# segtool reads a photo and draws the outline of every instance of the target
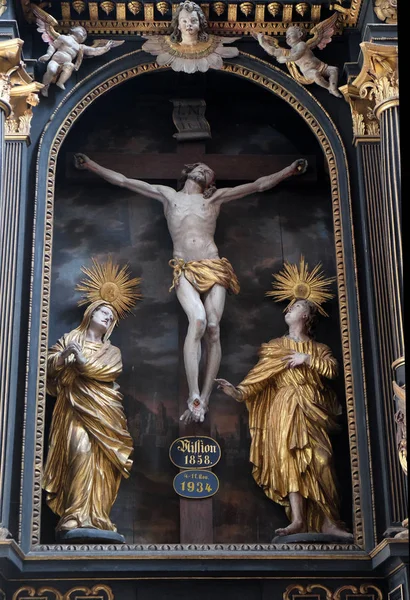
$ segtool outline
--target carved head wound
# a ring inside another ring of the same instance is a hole
[[[172,42],[182,42],[182,35],[179,26],[179,18],[182,11],[185,10],[188,12],[196,12],[199,20],[199,28],[198,41],[207,41],[209,37],[207,32],[208,26],[207,20],[204,13],[199,5],[189,0],[180,3],[171,22],[171,27],[170,38]]]

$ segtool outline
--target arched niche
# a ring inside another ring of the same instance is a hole
[[[334,247],[334,267],[337,278],[337,301],[335,305],[340,337],[340,360],[343,366],[344,392],[347,438],[350,451],[350,462],[352,489],[352,524],[358,549],[368,544],[372,534],[371,511],[363,512],[363,507],[372,506],[369,481],[366,408],[361,359],[360,315],[358,308],[355,274],[355,259],[347,161],[341,139],[330,117],[310,93],[281,71],[258,59],[242,54],[236,60],[226,61],[221,77],[232,75],[258,86],[281,99],[297,113],[317,139],[322,150],[329,179],[328,196],[333,225]],[[25,510],[22,522],[22,540],[26,548],[36,546],[42,542],[40,534],[41,504],[41,469],[43,458],[45,413],[46,354],[48,345],[55,340],[48,339],[50,318],[50,293],[52,286],[53,233],[57,163],[61,147],[74,124],[89,107],[91,111],[95,101],[111,90],[141,75],[159,76],[166,70],[148,61],[144,52],[137,51],[112,61],[87,77],[70,91],[55,111],[42,136],[38,157],[32,302],[30,364],[38,364],[38,369],[31,369],[28,382],[28,399],[36,397],[36,402],[27,402],[25,469],[23,493],[34,499],[25,505],[32,505],[32,510]],[[29,441],[34,444],[32,453],[26,451]],[[114,106],[114,112],[122,108]]]

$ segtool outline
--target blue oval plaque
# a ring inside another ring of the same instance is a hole
[[[196,469],[179,472],[174,478],[173,485],[175,492],[182,497],[196,499],[207,498],[214,495],[219,490],[219,481],[216,475],[210,471]]]
[[[207,469],[211,468],[217,464],[221,457],[221,449],[218,443],[212,438],[205,436],[187,436],[176,439],[171,445],[169,452],[170,459],[174,465],[182,469]]]

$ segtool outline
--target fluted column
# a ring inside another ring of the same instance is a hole
[[[400,179],[401,167],[399,142],[400,138],[398,105],[386,102],[383,108],[379,111],[381,130],[381,160],[384,195],[386,202],[386,228],[389,232],[389,269],[390,273],[389,282],[392,305],[392,323],[394,330],[395,360],[404,355],[403,310],[403,266],[401,220],[401,183]]]
[[[10,97],[10,90],[11,86],[9,77],[7,71],[3,73],[0,70],[0,207],[3,195],[2,192],[2,175],[4,168],[4,150],[5,124],[6,118],[11,114]],[[0,232],[1,230],[1,210],[0,212]],[[2,48],[1,41],[0,43],[0,54]],[[0,248],[2,242],[0,233]],[[1,61],[0,63],[0,69],[1,67]]]
[[[356,82],[361,97],[374,103],[374,113],[380,124],[381,166],[381,170],[383,193],[385,225],[388,246],[387,253],[388,267],[387,276],[391,302],[390,311],[394,349],[394,361],[403,356],[404,352],[403,309],[403,271],[401,225],[401,192],[399,106],[398,67],[398,50],[396,46],[388,46],[366,42],[362,42],[361,47],[364,59],[363,69]]]
[[[7,99],[4,103],[3,119],[1,123],[1,178],[0,215],[0,538],[8,536],[10,528],[10,498],[12,481],[14,440],[16,405],[19,342],[20,314],[16,307],[21,305],[21,290],[24,243],[21,222],[25,215],[21,209],[26,193],[25,185],[26,179],[26,149],[29,142],[30,125],[32,117],[32,107],[38,104],[38,92],[43,86],[35,82],[25,70],[21,58],[22,40],[14,39],[0,43],[0,77],[7,94]]]
[[[4,125],[6,117],[10,114],[11,110],[8,102],[9,98],[9,91],[6,86],[6,78],[0,74],[0,208],[2,208],[3,200],[3,186],[2,184],[4,168]],[[3,472],[4,444],[5,442],[3,433],[5,417],[5,404],[3,396],[0,391],[0,490],[1,490],[3,483]],[[8,529],[3,526],[2,512],[0,502],[0,540],[8,536]],[[0,232],[3,230],[2,218],[2,212],[0,209]],[[0,368],[2,367],[4,360],[3,356],[0,355]],[[0,233],[0,247],[2,247],[3,241]],[[2,343],[0,337],[0,345]],[[2,493],[0,492],[0,497]]]
[[[363,209],[363,232],[368,250],[365,255],[367,266],[364,275],[369,292],[367,300],[372,324],[370,330],[371,347],[368,351],[372,358],[374,385],[374,397],[379,426],[378,439],[379,446],[374,452],[379,453],[383,474],[386,503],[383,507],[387,532],[397,529],[406,514],[406,484],[397,453],[395,413],[397,409],[393,402],[392,381],[398,370],[392,367],[404,356],[403,325],[403,270],[401,228],[399,108],[397,68],[397,47],[393,46],[362,42],[361,47],[363,62],[360,74],[347,85],[340,88],[351,109],[353,125],[353,141],[357,149],[357,157],[362,186],[361,194]]]

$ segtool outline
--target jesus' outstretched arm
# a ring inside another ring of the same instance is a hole
[[[212,196],[212,202],[221,204],[242,198],[246,196],[254,193],[266,191],[274,187],[282,181],[294,175],[301,174],[306,171],[308,164],[304,158],[297,160],[289,166],[276,173],[258,178],[258,179],[253,182],[229,188],[222,188],[216,191]]]
[[[121,174],[101,166],[89,159],[86,155],[80,153],[74,154],[74,159],[76,168],[89,171],[95,173],[110,183],[130,190],[141,194],[147,197],[155,199],[163,203],[166,198],[164,194],[168,189],[166,186],[156,185],[152,185],[143,181],[134,179],[130,179]]]

